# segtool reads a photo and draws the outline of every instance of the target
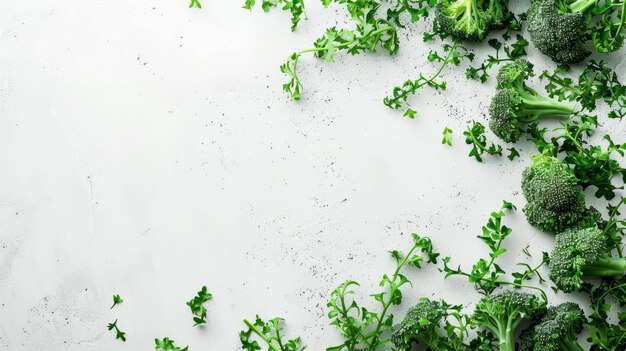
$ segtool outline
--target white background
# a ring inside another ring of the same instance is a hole
[[[523,207],[518,180],[532,150],[527,146],[516,161],[487,157],[483,165],[469,158],[461,133],[470,119],[483,121],[494,85],[465,80],[463,67],[444,70],[449,89],[443,93],[426,89],[410,99],[418,117],[412,121],[382,105],[381,99],[404,80],[437,70],[425,60],[428,50],[441,44],[422,44],[421,33],[432,25],[429,19],[400,31],[401,51],[393,58],[385,54],[339,55],[333,64],[302,56],[303,101],[294,102],[280,90],[284,78],[277,68],[293,50],[307,48],[329,25],[348,26],[344,8],[336,4],[324,11],[318,1],[307,1],[309,18],[292,34],[288,13],[277,10],[265,15],[259,7],[249,14],[238,1],[203,1],[204,9],[187,9],[187,1],[5,1],[0,2],[0,307],[0,350],[151,350],[156,338],[169,337],[193,350],[236,350],[243,318],[285,316],[288,335],[302,337],[311,350],[320,350],[340,340],[325,316],[329,291],[348,278],[362,282],[363,305],[375,306],[367,295],[378,291],[380,276],[393,268],[387,250],[410,248],[412,231],[432,237],[437,250],[467,268],[487,251],[475,237],[491,212],[505,199]],[[422,271],[406,271],[415,285],[406,288],[404,305],[392,312],[401,314],[421,296],[436,296],[472,307],[479,297],[462,279],[444,280],[433,266]],[[553,238],[529,227],[520,211],[505,220],[514,230],[501,266],[511,269],[528,243],[537,260],[542,250],[550,250]],[[194,329],[186,303],[205,283],[216,297],[208,303],[208,326]],[[116,319],[129,338],[124,344],[105,325]],[[447,126],[454,131],[454,147],[441,146],[441,131]],[[530,56],[540,69],[555,67],[530,47]],[[121,293],[124,303],[110,311],[111,295]],[[621,129],[611,128],[616,141],[623,140]]]

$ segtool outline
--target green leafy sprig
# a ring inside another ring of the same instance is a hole
[[[185,304],[190,308],[193,315],[194,327],[202,324],[206,324],[207,311],[203,304],[213,298],[213,294],[209,293],[207,287],[203,286],[201,290],[196,293],[198,294]]]
[[[333,61],[336,53],[342,49],[353,55],[365,52],[375,52],[379,46],[392,55],[398,51],[398,39],[395,25],[388,20],[377,17],[377,12],[381,4],[373,0],[363,0],[359,1],[347,1],[347,7],[351,17],[356,22],[355,30],[331,28],[326,29],[325,34],[314,43],[314,47],[296,52],[290,55],[285,63],[279,69],[290,79],[283,86],[283,90],[291,95],[294,100],[299,100],[301,96],[302,85],[298,73],[298,60],[304,53],[313,53],[315,57],[328,61]]]
[[[115,294],[117,295],[113,295],[113,305],[109,308],[111,309],[115,307],[117,305],[123,302],[123,301],[119,294]]]
[[[116,334],[116,339],[121,339],[124,343],[126,340],[125,333],[126,335],[126,333],[120,330],[117,325],[118,320],[116,319],[113,323],[109,323],[107,327],[109,331],[114,330],[115,330]]]
[[[458,66],[463,60],[473,60],[475,54],[457,42],[453,44],[443,44],[443,55],[432,49],[428,56],[428,61],[439,63],[439,69],[432,75],[427,77],[420,73],[418,78],[414,80],[408,80],[401,86],[394,87],[391,95],[384,98],[383,101],[386,106],[393,109],[399,109],[406,105],[408,97],[415,94],[419,90],[424,87],[430,87],[436,90],[446,90],[446,81],[439,78],[445,67],[450,65]],[[406,111],[404,115],[410,118],[414,118],[415,111],[409,107]]]
[[[277,317],[265,322],[257,315],[254,324],[246,319],[242,322],[249,328],[239,333],[240,340],[242,344],[242,348],[247,351],[255,351],[263,349],[259,341],[252,339],[253,334],[261,341],[265,344],[267,351],[302,351],[307,348],[301,345],[301,340],[299,336],[293,339],[286,340],[282,332],[282,324],[284,319]]]
[[[331,293],[331,299],[328,304],[329,310],[328,315],[332,324],[336,327],[345,340],[342,344],[327,348],[327,351],[357,351],[366,350],[373,351],[389,342],[388,334],[393,326],[393,315],[389,313],[389,308],[394,305],[400,305],[403,296],[401,290],[403,286],[410,282],[401,272],[406,265],[421,268],[421,263],[436,263],[439,254],[433,251],[432,243],[430,239],[413,234],[414,245],[405,255],[396,250],[390,252],[396,264],[396,268],[391,275],[384,274],[379,286],[385,287],[385,291],[371,295],[379,304],[380,310],[375,312],[359,305],[351,296],[355,293],[353,289],[360,285],[356,282],[351,280],[346,281]],[[418,254],[420,251],[423,255]]]
[[[190,3],[189,8],[196,8],[201,9],[202,7],[201,2],[200,4],[199,0],[191,0]]]
[[[174,340],[172,340],[167,337],[164,338],[160,340],[155,338],[155,350],[170,351],[188,351],[188,346],[187,346],[183,348],[176,346]]]
[[[291,18],[292,25],[290,30],[294,31],[299,23],[303,18],[306,19],[305,5],[303,0],[262,0],[261,6],[264,12],[269,12],[273,8],[277,7],[281,7],[285,11],[290,11],[292,17]],[[243,8],[250,10],[256,5],[256,0],[245,0]]]
[[[502,146],[492,143],[488,143],[486,136],[484,135],[485,129],[484,125],[479,122],[471,121],[468,125],[466,130],[462,134],[466,137],[465,142],[472,147],[468,156],[473,157],[479,162],[483,161],[483,156],[485,153],[491,155],[502,156]]]
[[[494,67],[504,62],[510,62],[526,55],[526,47],[530,44],[524,37],[517,33],[516,37],[516,41],[509,45],[495,38],[488,39],[489,46],[495,50],[495,55],[488,55],[487,59],[478,67],[468,67],[466,70],[466,77],[469,79],[478,79],[481,83],[485,83],[489,76],[489,71]]]
[[[525,272],[517,274],[513,274],[514,281],[504,280],[506,273],[497,263],[497,259],[508,250],[502,246],[504,241],[513,231],[502,223],[502,219],[506,216],[504,210],[516,210],[515,206],[510,202],[504,201],[500,210],[492,213],[486,225],[482,227],[482,233],[477,237],[483,241],[490,250],[489,258],[481,258],[475,263],[470,271],[465,271],[459,266],[453,268],[449,265],[451,258],[446,256],[443,260],[443,266],[442,270],[445,274],[445,279],[454,276],[461,276],[467,278],[468,282],[472,283],[477,291],[482,294],[487,295],[491,294],[495,289],[503,285],[510,285],[517,288],[521,288],[538,290],[547,302],[547,297],[545,293],[541,288],[525,284],[524,281],[528,280],[532,274],[537,274],[537,270],[545,263],[543,261],[537,268],[532,268],[528,266]]]

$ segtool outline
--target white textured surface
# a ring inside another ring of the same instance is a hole
[[[428,50],[419,38],[430,21],[401,31],[401,52],[393,59],[384,55],[338,56],[336,63],[324,63],[305,56],[301,61],[304,96],[301,102],[290,101],[280,89],[283,78],[277,67],[292,50],[308,47],[327,25],[344,24],[344,9],[338,6],[324,12],[316,1],[309,1],[309,19],[291,34],[288,13],[245,12],[238,1],[203,1],[204,10],[187,9],[187,1],[50,1],[0,3],[0,338],[1,350],[152,350],[154,338],[167,336],[194,350],[235,350],[242,318],[285,316],[289,335],[301,335],[312,350],[320,350],[338,338],[325,317],[325,303],[331,289],[346,279],[360,280],[364,297],[375,290],[381,275],[392,267],[385,251],[409,247],[411,231],[431,236],[438,251],[467,266],[486,252],[475,236],[490,213],[506,199],[523,206],[518,180],[527,158],[511,162],[487,157],[482,165],[469,158],[461,134],[468,119],[483,120],[492,86],[465,81],[463,68],[446,70],[450,90],[439,94],[426,89],[412,99],[420,117],[406,120],[380,103],[392,86],[433,68],[424,62]],[[472,302],[478,298],[469,285],[459,280],[444,281],[434,268],[409,273],[415,287],[407,290],[403,310],[421,297],[436,294],[455,303]],[[529,241],[533,252],[549,249],[552,237],[533,231],[519,212],[506,221],[515,230],[503,262],[511,266]],[[208,303],[208,328],[194,328],[185,302],[205,283],[216,297]],[[119,343],[105,325],[117,318],[129,341]],[[454,148],[439,144],[444,126],[454,129]],[[126,302],[110,311],[111,295],[119,292]],[[531,56],[541,69],[551,66],[530,48]]]

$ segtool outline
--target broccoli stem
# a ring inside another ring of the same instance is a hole
[[[597,0],[576,0],[569,6],[572,11],[573,12],[582,13],[589,9],[590,8],[596,6],[597,2]]]
[[[535,121],[543,116],[554,115],[569,115],[573,113],[576,107],[575,103],[559,101],[553,100],[540,95],[535,95],[525,92],[519,92],[522,99],[521,109],[517,114],[521,122],[528,123]]]
[[[626,258],[608,257],[603,257],[596,262],[592,264],[585,265],[582,271],[586,275],[594,276],[599,277],[615,277],[615,278],[624,276],[626,273]]]
[[[577,339],[571,339],[571,337],[569,336],[564,336],[559,339],[558,345],[559,343],[559,350],[564,351],[584,351],[584,350],[576,340]]]

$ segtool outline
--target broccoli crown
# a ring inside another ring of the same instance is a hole
[[[435,16],[435,23],[437,31],[443,34],[452,36],[454,38],[462,40],[480,41],[487,35],[490,24],[490,17],[488,13],[482,9],[482,4],[483,0],[440,0],[437,5]]]
[[[554,157],[546,155],[539,154],[531,157],[534,162],[523,171],[521,187],[527,203],[523,210],[529,223],[543,231],[553,232],[557,233],[570,228],[583,221],[591,222],[596,215],[585,208],[585,198],[576,178],[566,164]]]
[[[577,341],[577,334],[581,332],[586,319],[583,310],[575,303],[568,302],[548,308],[547,312],[539,322],[522,332],[520,339],[520,347],[519,351],[581,351],[583,350]]]
[[[504,292],[483,297],[478,304],[472,318],[473,324],[487,328],[497,337],[501,351],[509,351],[514,350],[514,336],[515,330],[523,320],[528,319],[532,320],[544,314],[546,310],[546,305],[543,300],[532,294],[511,290],[502,291]]]
[[[533,75],[533,65],[525,60],[517,60],[506,65],[502,66],[497,75],[497,90],[489,105],[489,125],[494,134],[506,142],[516,142],[522,134],[520,128],[522,124],[531,122],[547,115],[567,115],[573,112],[575,105],[567,102],[561,102],[544,97],[525,84],[526,80]]]
[[[440,337],[439,328],[447,314],[446,308],[439,302],[424,299],[408,310],[404,319],[398,324],[394,325],[391,338],[392,343],[400,350],[410,350],[412,342],[423,342],[427,345],[432,345],[437,343]]]
[[[565,292],[570,292],[579,289],[583,282],[583,275],[592,276],[617,278],[623,276],[626,272],[626,259],[610,257],[605,235],[599,228],[584,228],[586,229],[570,230],[557,235],[556,243],[551,255],[549,266],[551,279],[559,289]]]
[[[528,29],[531,40],[535,45],[539,51],[548,56],[557,63],[572,63],[579,62],[586,58],[591,52],[584,47],[585,42],[588,38],[587,31],[587,26],[588,22],[584,13],[580,12],[568,12],[560,11],[555,0],[532,0],[530,8],[527,13],[528,23]]]
[[[515,87],[530,89],[523,84],[530,77],[534,76],[533,69],[534,65],[528,61],[523,59],[518,59],[501,67],[498,72],[496,79],[497,83],[496,87],[499,89]],[[530,93],[536,95],[535,90],[530,90]]]
[[[489,127],[496,136],[506,142],[517,142],[521,135],[521,123],[517,117],[516,113],[520,110],[522,100],[518,93],[513,90],[507,89],[499,89],[493,97],[489,107]]]

